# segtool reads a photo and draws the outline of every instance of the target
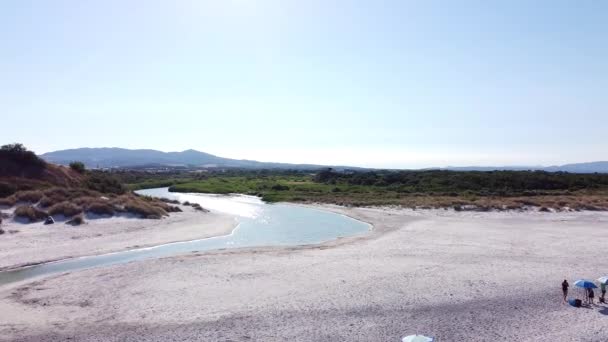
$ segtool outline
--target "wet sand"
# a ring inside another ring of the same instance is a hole
[[[608,215],[604,213],[459,213],[448,211],[416,211],[385,208],[357,209],[323,206],[329,209],[373,223],[374,231],[365,237],[343,239],[317,246],[216,251],[145,261],[54,276],[33,282],[0,288],[0,341],[399,341],[402,336],[419,333],[435,336],[440,341],[608,341],[608,306],[575,309],[562,302],[560,284],[564,277],[572,283],[579,278],[596,278],[608,272]],[[581,293],[571,288],[571,294],[581,297]]]

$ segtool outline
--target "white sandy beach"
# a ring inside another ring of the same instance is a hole
[[[0,341],[391,341],[399,341],[405,335],[419,333],[435,336],[441,341],[608,341],[608,306],[575,309],[562,302],[560,284],[564,277],[572,283],[579,278],[595,278],[608,273],[608,213],[457,213],[449,211],[417,211],[393,209],[350,209],[327,206],[323,207],[373,223],[374,231],[365,237],[344,239],[313,247],[271,248],[210,252],[138,262],[53,276],[31,283],[0,287]],[[0,242],[2,265],[19,264],[35,256],[35,260],[77,254],[67,242],[53,247],[66,251],[54,252],[52,244],[39,252],[31,247],[29,257],[18,257],[6,248],[28,251],[27,246],[2,236]],[[93,236],[79,240],[77,244],[92,244],[98,252],[117,248],[120,243]],[[154,242],[153,238],[141,238],[140,234],[118,233],[124,247]]]

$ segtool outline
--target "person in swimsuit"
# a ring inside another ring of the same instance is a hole
[[[562,282],[563,300],[566,301],[567,301],[567,296],[568,292],[569,284],[566,279]]]
[[[594,304],[594,290],[591,288],[588,289],[589,304]]]

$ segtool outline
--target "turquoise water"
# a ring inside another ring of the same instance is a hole
[[[169,193],[167,188],[160,188],[137,191],[143,195],[168,198],[199,203],[204,207],[214,211],[233,215],[238,218],[239,224],[230,235],[176,243],[172,243],[151,247],[100,255],[82,257],[53,262],[0,273],[0,285],[25,280],[36,277],[97,267],[106,266],[153,258],[157,258],[193,252],[232,248],[271,246],[291,246],[321,243],[343,237],[367,233],[371,227],[366,223],[341,215],[314,209],[284,204],[266,204],[256,197],[237,195],[232,196],[218,195]]]

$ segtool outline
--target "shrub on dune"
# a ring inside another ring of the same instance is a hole
[[[178,207],[176,206],[168,205],[167,203],[160,201],[148,201],[150,205],[160,208],[167,212],[179,212],[183,211]]]
[[[81,197],[73,198],[71,202],[81,206],[86,207],[91,204],[99,202],[100,200],[99,198],[90,196],[83,196]]]
[[[63,201],[56,201],[55,199],[45,196],[41,198],[41,199],[39,202],[40,207],[45,208],[46,208]]]
[[[133,201],[135,200],[127,202],[124,207],[127,212],[132,213],[145,218],[160,218],[163,216],[167,216],[167,212],[161,208],[153,206],[147,203],[140,201]]]
[[[66,201],[56,204],[49,208],[48,213],[51,215],[62,215],[66,217],[71,217],[78,214],[82,213],[82,207],[76,205]]]
[[[7,197],[15,193],[16,192],[16,188],[12,184],[1,182],[0,183],[0,197]]]
[[[97,215],[106,215],[113,216],[115,213],[115,208],[112,204],[107,202],[106,202],[99,201],[88,204],[85,208],[86,211]]]
[[[13,197],[15,198],[16,202],[22,202],[37,203],[43,197],[43,193],[41,191],[35,190],[32,190],[28,191],[21,191],[14,194]]]
[[[30,222],[34,222],[42,220],[43,220],[49,215],[47,213],[41,210],[37,209],[32,206],[20,206],[15,209],[14,215],[17,217],[23,218],[27,218]]]
[[[177,200],[174,200],[163,197],[161,198],[159,198],[159,200],[166,203],[175,204],[179,204],[181,203]]]
[[[86,170],[86,169],[85,165],[81,162],[76,161],[71,163],[70,162],[69,166],[71,169],[81,174],[84,174]]]
[[[199,204],[197,203],[193,203],[192,206],[195,210],[199,211],[208,212],[208,210],[204,208]]]
[[[102,172],[95,172],[87,176],[85,184],[88,189],[103,193],[124,194],[126,189],[118,179],[114,176],[108,173]]]
[[[14,197],[12,196],[5,198],[0,198],[0,206],[6,206],[11,207],[16,204],[14,203],[16,202]]]
[[[40,199],[39,205],[46,208],[65,201],[68,199],[68,195],[66,191],[48,191],[48,190],[44,192],[44,196]]]
[[[76,226],[86,223],[82,214],[78,214],[68,221],[65,223],[75,226]]]

